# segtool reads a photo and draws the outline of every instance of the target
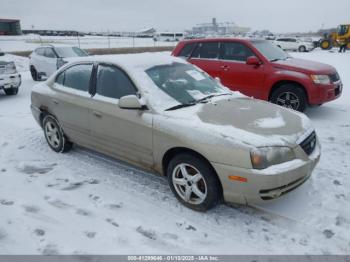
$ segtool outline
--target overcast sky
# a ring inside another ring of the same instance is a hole
[[[336,26],[342,23],[350,23],[350,0],[217,0],[0,0],[0,18],[16,18],[21,19],[22,29],[29,29],[33,27],[37,29],[68,29],[90,31],[133,31],[151,27],[161,30],[179,30],[190,29],[196,24],[211,21],[212,17],[216,17],[218,22],[234,22],[238,25],[248,27],[259,30],[268,29],[274,32],[302,32]]]

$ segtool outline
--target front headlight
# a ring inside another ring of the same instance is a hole
[[[310,76],[314,83],[317,84],[331,84],[331,81],[328,75],[312,75]]]
[[[254,169],[264,169],[270,166],[274,165],[293,160],[295,157],[293,150],[287,147],[264,147],[262,148],[258,148],[251,151],[250,153],[252,165]]]

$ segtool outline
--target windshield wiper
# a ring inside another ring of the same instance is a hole
[[[180,104],[170,108],[169,108],[164,111],[170,111],[186,107],[192,106],[205,101],[206,100],[214,97],[226,95],[231,95],[231,93],[225,93],[223,94],[215,94],[209,95],[200,99],[191,101],[187,103]]]
[[[270,62],[275,62],[281,60],[280,58],[274,58],[276,59],[271,59]]]
[[[230,93],[225,93],[221,94],[215,94],[209,95],[205,97],[198,100],[192,101],[195,102],[199,103],[211,98],[220,96],[229,95],[233,95]]]
[[[169,108],[164,111],[171,111],[182,108],[196,105],[198,103],[194,102],[189,102],[191,103],[186,103],[177,105]]]

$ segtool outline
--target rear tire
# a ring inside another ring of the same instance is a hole
[[[18,91],[18,87],[15,88],[15,87],[12,88],[4,89],[5,94],[9,96],[17,95]]]
[[[300,46],[298,49],[299,52],[306,52],[307,51],[305,46]]]
[[[275,90],[273,92],[271,96],[270,101],[275,104],[288,108],[298,111],[303,112],[305,111],[307,104],[307,98],[305,93],[303,89],[301,89],[298,85],[292,84],[284,84],[279,87]]]
[[[51,149],[56,152],[59,153],[64,153],[69,151],[72,147],[73,143],[70,142],[65,135],[61,127],[55,117],[51,115],[45,115],[43,119],[43,123],[42,125],[44,130],[44,134],[47,142]]]
[[[169,184],[172,191],[180,202],[187,207],[194,210],[204,212],[216,206],[219,202],[222,196],[222,191],[220,182],[213,168],[204,160],[194,154],[184,153],[175,156],[169,163],[167,170],[167,175]]]

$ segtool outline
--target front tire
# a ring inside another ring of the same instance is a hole
[[[17,95],[18,91],[18,87],[14,87],[12,88],[4,89],[5,94],[9,96]]]
[[[43,125],[44,133],[46,140],[48,144],[52,150],[58,153],[63,153],[67,152],[71,149],[73,144],[69,142],[65,135],[56,118],[51,115],[46,115],[43,119]]]
[[[329,39],[325,39],[320,42],[320,46],[322,50],[330,50],[332,48],[332,44],[330,40]]]
[[[169,163],[167,170],[168,181],[172,191],[180,202],[187,207],[194,210],[204,212],[216,206],[220,201],[222,194],[221,185],[212,167],[204,160],[194,155],[186,153],[175,156]]]
[[[298,111],[303,112],[305,111],[307,104],[307,98],[305,92],[298,86],[294,84],[284,84],[279,87],[272,93],[270,101],[278,105]]]

